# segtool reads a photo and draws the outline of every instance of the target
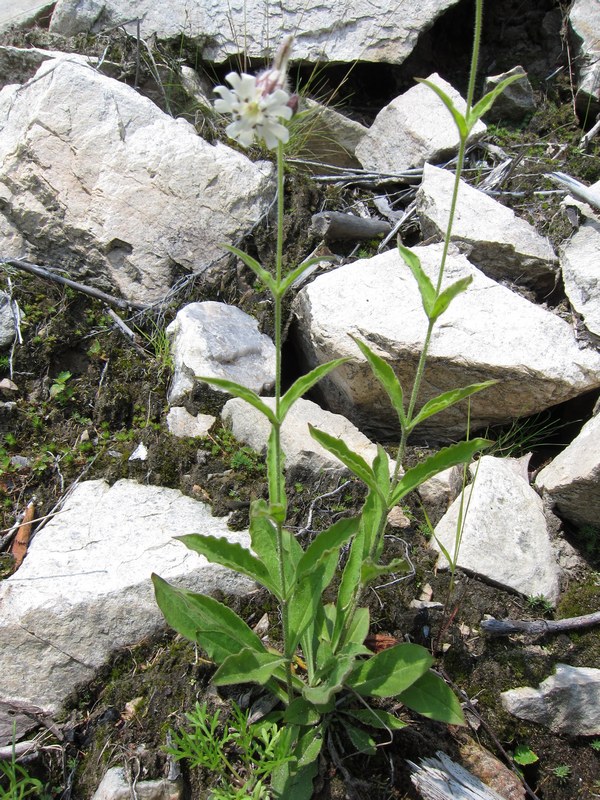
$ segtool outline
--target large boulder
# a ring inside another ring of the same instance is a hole
[[[542,500],[521,474],[521,466],[517,460],[483,456],[476,465],[471,467],[473,483],[466,488],[464,499],[457,498],[437,526],[430,545],[440,554],[436,567],[447,568],[449,564],[442,552],[442,545],[453,558],[460,529],[459,516],[464,513],[457,564],[459,568],[483,577],[496,584],[529,596],[542,596],[554,604],[559,596],[559,569],[548,534]]]
[[[366,169],[389,173],[395,173],[415,167],[420,167],[426,162],[440,161],[452,156],[457,152],[459,145],[459,135],[452,116],[436,93],[427,85],[419,83],[392,101],[379,112],[372,125],[356,147],[355,155]],[[436,73],[427,78],[447,94],[462,114],[466,108],[466,103],[457,91]],[[486,130],[486,126],[479,120],[469,135],[469,141],[478,140]]]
[[[288,413],[281,427],[281,443],[285,458],[285,468],[289,470],[300,469],[316,474],[322,471],[344,473],[348,470],[336,457],[319,445],[309,432],[309,424],[343,441],[370,464],[377,454],[377,447],[349,421],[339,414],[334,414],[321,408],[316,403],[300,397],[294,404]],[[271,426],[267,419],[256,409],[239,398],[233,398],[225,404],[222,414],[223,422],[230,428],[237,439],[258,452],[266,452]],[[274,409],[274,398],[264,398],[265,404]]]
[[[169,392],[169,405],[181,405],[201,382],[198,378],[203,377],[224,379],[238,383],[260,394],[272,388],[275,382],[275,346],[267,335],[260,333],[257,320],[236,307],[212,301],[190,303],[180,310],[165,332],[171,343],[171,353],[174,363],[174,373]]]
[[[58,0],[51,21],[51,31],[66,35],[86,32],[97,33],[115,26],[122,26],[135,37],[138,18],[141,35],[145,40],[155,35],[159,39],[184,39],[197,41],[203,59],[221,62],[233,56],[259,58],[270,57],[282,38],[289,33],[295,33],[294,58],[312,62],[352,62],[357,60],[401,64],[411,53],[419,38],[445,10],[455,5],[458,0],[425,0],[400,7],[392,0],[374,0],[367,6],[359,0],[348,0],[341,5],[324,4],[314,0],[298,0],[284,4],[266,4],[261,0],[221,3],[214,0],[172,0],[167,5],[147,0]]]
[[[452,242],[484,273],[495,280],[509,281],[544,290],[551,290],[557,281],[557,259],[549,241],[543,237],[525,220],[516,216],[513,211],[484,193],[461,180],[459,190],[459,200],[452,230]],[[424,238],[442,241],[448,221],[455,178],[452,172],[425,164],[422,182],[417,194],[417,210]]]
[[[538,473],[535,486],[548,495],[561,515],[577,525],[587,525],[600,529],[600,415],[596,415],[584,425],[580,433],[567,448],[560,453],[552,462]]]
[[[542,725],[554,732],[566,736],[596,736],[600,734],[600,669],[592,668],[576,667],[565,664],[557,664],[555,673],[542,682],[537,689],[530,687],[521,687],[506,691],[501,694],[501,700],[505,710],[517,717]]]
[[[155,600],[150,577],[153,571],[173,583],[208,594],[217,589],[241,595],[255,588],[251,582],[235,573],[208,562],[173,538],[186,533],[204,533],[224,537],[248,547],[248,534],[229,531],[226,518],[214,518],[209,507],[172,489],[141,485],[129,480],[120,480],[111,487],[101,479],[77,484],[60,511],[34,538],[22,566],[0,586],[0,744],[11,740],[13,718],[8,715],[2,701],[31,704],[54,714],[77,685],[90,680],[115,649],[133,644],[166,626]],[[17,716],[18,734],[32,725],[27,717]]]
[[[577,109],[581,117],[589,123],[593,121],[600,107],[600,40],[598,34],[600,27],[600,4],[595,0],[574,0],[569,13],[569,28],[575,47],[573,62],[577,75],[577,91],[575,99]]]
[[[574,201],[581,215],[581,223],[579,228],[560,248],[560,260],[566,293],[575,311],[582,316],[585,326],[594,335],[600,337],[600,278],[598,267],[600,256],[600,210],[592,208],[586,204]],[[600,197],[600,180],[588,188]],[[567,203],[573,202],[567,199]]]
[[[4,257],[25,257],[67,269],[72,277],[120,293],[127,298],[148,302],[165,296],[176,280],[187,274],[208,271],[223,254],[222,242],[235,242],[267,210],[272,194],[272,167],[262,162],[255,163],[224,145],[203,142],[191,124],[170,117],[130,87],[102,75],[76,57],[46,61],[31,80],[21,86],[7,86],[0,93],[0,240]]]
[[[445,285],[471,275],[473,284],[450,305],[433,332],[419,405],[446,390],[493,378],[499,383],[471,397],[471,428],[475,430],[532,414],[600,386],[600,353],[579,346],[569,323],[489,279],[460,254],[452,253],[446,263]],[[399,424],[386,396],[349,334],[361,338],[392,365],[408,395],[426,334],[427,323],[416,282],[395,248],[372,258],[346,265],[318,277],[300,292],[295,301],[295,333],[308,368],[341,356],[352,358],[318,384],[330,410],[345,415],[367,433],[396,437]],[[466,423],[466,405],[462,403],[426,420],[416,431],[417,436],[441,441],[463,436]],[[436,244],[412,249],[422,260],[423,268],[435,282],[443,245]]]

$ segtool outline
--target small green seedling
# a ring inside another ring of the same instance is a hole
[[[74,393],[74,387],[68,385],[68,381],[72,378],[72,373],[68,371],[61,371],[56,377],[53,384],[51,385],[49,393],[51,399],[55,399],[62,405],[66,404],[72,397]]]
[[[539,759],[537,755],[526,745],[520,745],[515,748],[513,756],[514,761],[521,766],[527,766],[536,763]]]
[[[562,764],[558,765],[551,770],[552,773],[557,779],[560,783],[566,783],[570,778],[572,774],[572,768],[570,765]]]

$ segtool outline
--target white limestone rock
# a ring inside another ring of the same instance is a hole
[[[323,470],[338,472],[346,471],[346,467],[334,456],[319,445],[309,432],[309,424],[343,440],[352,450],[360,455],[370,464],[377,454],[377,446],[373,443],[343,416],[323,410],[314,402],[301,398],[292,407],[285,419],[281,429],[281,440],[285,458],[285,466],[287,470],[301,468],[313,473],[317,473]],[[225,404],[222,414],[223,423],[231,428],[232,432],[237,439],[258,452],[266,451],[270,428],[268,420],[256,409],[238,398],[233,398]],[[262,398],[266,405],[274,409],[274,398]]]
[[[16,326],[11,297],[6,292],[0,292],[0,350],[7,348],[12,344],[16,334]]]
[[[413,50],[420,34],[427,30],[442,13],[456,4],[457,0],[424,0],[399,7],[392,0],[374,0],[367,6],[359,0],[348,0],[342,5],[323,4],[314,0],[304,0],[283,4],[266,4],[261,0],[222,3],[217,0],[170,0],[168,5],[149,0],[58,0],[51,21],[51,31],[65,35],[87,32],[98,33],[110,27],[123,25],[131,35],[136,35],[136,19],[141,21],[140,31],[143,38],[178,39],[182,36],[197,42],[204,60],[221,62],[235,56],[270,58],[284,36],[291,33],[295,35],[294,58],[313,63],[326,61],[339,62],[367,61],[401,64]]]
[[[485,81],[483,93],[486,94],[496,88],[503,80],[520,74],[520,79],[514,81],[506,87],[502,93],[497,97],[492,107],[485,115],[486,121],[507,121],[520,122],[528,115],[535,111],[536,105],[533,90],[526,72],[522,66],[517,66],[512,69],[499,75],[489,76]]]
[[[270,338],[258,330],[258,321],[236,307],[212,301],[187,304],[165,330],[171,343],[171,353],[174,364],[174,372],[168,396],[169,405],[180,405],[199,383],[199,376],[226,379],[241,384],[259,394],[266,392],[275,384],[275,348]],[[214,387],[210,387],[225,397],[226,393]]]
[[[14,26],[23,26],[31,24],[37,17],[45,11],[49,11],[53,4],[52,0],[2,0],[0,7],[0,31],[5,30]]]
[[[536,483],[537,488],[549,496],[561,516],[578,525],[590,525],[596,528],[600,528],[600,415],[596,415],[584,425],[578,436],[547,466],[537,474]]]
[[[600,27],[600,4],[595,0],[574,0],[569,13],[569,26],[572,39],[575,45],[575,51],[573,55],[573,63],[578,77],[577,90],[575,101],[578,112],[588,123],[592,122],[600,107],[600,40],[598,34]]]
[[[461,181],[459,192],[459,200],[453,224],[452,241],[469,260],[490,278],[498,281],[505,280],[535,288],[551,290],[556,283],[558,262],[549,240],[542,236],[525,220],[516,216],[513,211],[484,193]],[[422,182],[417,194],[417,210],[424,238],[434,237],[439,241],[443,241],[448,220],[455,177],[450,171],[426,164],[424,169]]]
[[[178,438],[195,437],[205,437],[217,419],[213,415],[207,414],[192,415],[182,405],[170,408],[167,417],[167,426],[170,433]]]
[[[600,257],[600,211],[593,209],[586,204],[577,202],[581,217],[580,227],[560,248],[560,260],[566,293],[575,311],[582,316],[585,325],[592,334],[600,337],[600,276],[598,268]],[[600,180],[588,188],[600,196]]]
[[[463,476],[463,469],[459,465],[451,468],[444,470],[421,484],[417,490],[419,496],[427,511],[428,517],[433,524],[437,523],[462,490]]]
[[[167,625],[156,603],[150,578],[152,572],[175,584],[208,594],[217,589],[239,595],[253,590],[254,584],[237,574],[206,561],[173,537],[187,533],[204,533],[224,537],[249,547],[248,532],[234,533],[228,529],[225,518],[213,518],[210,507],[185,496],[177,490],[139,484],[129,480],[120,480],[111,487],[101,479],[77,484],[61,511],[32,539],[26,559],[16,573],[0,583],[0,699],[32,703],[54,715],[77,685],[90,680],[115,649],[133,644]],[[0,745],[12,740],[12,719],[0,703]],[[29,718],[18,718],[18,733],[32,726]]]
[[[91,800],[129,800],[132,796],[132,787],[125,775],[123,768],[113,767],[108,769]],[[138,800],[179,800],[183,795],[183,789],[181,781],[170,781],[166,779],[156,780],[135,781],[135,795]]]
[[[171,118],[129,86],[104,76],[74,57],[45,61],[31,80],[22,86],[7,86],[0,93],[0,201],[0,240],[5,257],[26,257],[46,263],[59,263],[71,276],[139,301],[151,301],[163,296],[182,274],[207,271],[223,254],[222,243],[236,241],[268,207],[272,193],[272,165],[252,161],[222,144],[209,144],[200,138],[191,124]]]
[[[554,604],[558,598],[560,570],[556,562],[547,530],[542,500],[520,473],[520,466],[517,460],[484,456],[470,470],[475,481],[465,489],[464,508],[469,507],[464,523],[457,565],[462,569],[483,577],[496,584],[529,596],[541,595]],[[431,540],[431,547],[440,553],[436,567],[444,569],[449,566],[438,544],[438,540],[450,554],[454,553],[461,500],[457,498],[435,529],[435,536]]]
[[[356,149],[356,155],[363,167],[381,172],[398,172],[414,167],[420,167],[426,162],[441,161],[457,153],[459,142],[458,134],[453,118],[437,94],[424,84],[417,84],[382,109]],[[466,104],[457,91],[437,74],[433,73],[428,79],[442,89],[453,101],[458,110],[464,113]],[[478,140],[486,130],[486,125],[479,120],[473,128],[469,136],[469,141]]]
[[[306,137],[302,143],[302,148],[299,155],[304,158],[323,162],[324,164],[351,168],[360,167],[360,163],[355,156],[356,148],[368,131],[367,127],[347,117],[330,107],[306,98],[301,100],[300,110],[307,112],[302,130],[306,130]],[[318,175],[319,170],[314,168]]]
[[[537,412],[600,386],[600,354],[591,349],[580,349],[570,324],[487,278],[461,254],[451,253],[446,265],[445,286],[468,275],[474,279],[470,287],[453,301],[434,331],[419,402],[423,403],[442,392],[492,378],[499,383],[471,397],[471,427],[473,431]],[[398,433],[397,417],[350,334],[360,338],[392,365],[406,392],[410,390],[426,332],[427,322],[414,278],[395,249],[372,258],[345,265],[316,278],[298,294],[294,306],[296,321],[294,332],[308,369],[337,357],[352,358],[317,385],[329,409],[347,417],[363,431],[392,437]],[[417,437],[438,441],[455,440],[465,433],[466,405],[460,404],[428,419],[415,432]],[[427,274],[434,280],[440,264],[441,244],[413,248]]]
[[[514,716],[542,725],[555,733],[568,736],[597,736],[600,732],[600,669],[577,667],[564,664],[557,664],[555,673],[544,680],[537,689],[530,687],[522,687],[506,691],[501,694],[502,707]]]

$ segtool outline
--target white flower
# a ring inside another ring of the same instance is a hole
[[[232,88],[219,86],[214,89],[221,97],[215,101],[215,108],[218,112],[231,115],[234,121],[226,127],[227,134],[244,146],[250,146],[256,139],[263,140],[269,149],[275,149],[279,142],[287,143],[290,131],[279,120],[289,120],[293,114],[293,109],[288,105],[291,96],[283,88],[274,88],[274,82],[261,80],[261,76],[255,77],[244,73],[240,75],[231,72],[225,78]]]

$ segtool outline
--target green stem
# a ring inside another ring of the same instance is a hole
[[[281,290],[283,267],[284,184],[284,152],[283,145],[280,141],[277,151],[277,233],[275,274],[276,290],[273,295],[274,303],[274,340],[276,356],[275,373],[275,415],[278,421],[273,427],[275,442],[275,462],[276,478],[273,482],[275,486],[275,497],[271,497],[271,503],[280,508],[285,505],[284,487],[281,478],[283,471],[283,457],[281,443],[281,430],[280,415],[282,372],[282,303],[283,295]],[[276,523],[276,545],[278,561],[279,576],[283,599],[281,603],[283,649],[286,660],[286,686],[289,703],[293,699],[292,676],[292,653],[288,653],[289,631],[289,608],[285,574],[283,544],[283,522],[278,519]]]

